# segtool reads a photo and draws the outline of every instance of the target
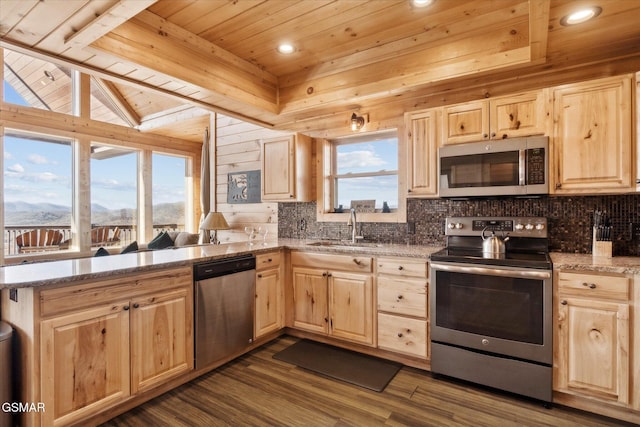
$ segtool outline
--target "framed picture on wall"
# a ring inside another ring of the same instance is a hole
[[[261,178],[259,169],[254,171],[237,172],[229,173],[228,174],[227,203],[231,204],[252,203],[261,203]]]

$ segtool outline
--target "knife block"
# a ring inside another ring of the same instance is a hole
[[[612,258],[612,241],[600,241],[596,240],[596,234],[597,230],[594,226],[593,230],[592,251],[593,256],[601,257],[605,257]]]

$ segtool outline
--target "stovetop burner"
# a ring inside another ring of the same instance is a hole
[[[551,269],[552,263],[548,252],[516,252],[507,250],[503,256],[495,257],[488,257],[483,254],[482,250],[474,249],[446,248],[432,254],[430,258],[433,261],[462,263],[517,267],[543,269]]]
[[[515,267],[520,268],[551,269],[552,264],[548,251],[547,224],[546,218],[534,217],[453,217],[447,219],[445,225],[445,233],[447,237],[447,247],[431,255],[431,261]],[[483,230],[495,232],[499,236],[505,237],[509,236],[504,254],[493,256],[482,252],[482,234]]]

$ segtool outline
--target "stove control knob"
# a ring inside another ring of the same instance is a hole
[[[528,230],[532,230],[534,229],[534,225],[529,223],[525,225],[525,229]]]
[[[448,226],[449,229],[453,229],[455,228],[455,224],[453,223],[449,223]]]
[[[519,223],[515,225],[515,229],[518,230],[522,230],[524,229],[524,225],[521,223]]]
[[[457,228],[455,229],[461,229],[463,228],[463,224],[461,223],[456,223],[455,227]]]
[[[540,223],[535,226],[536,230],[540,231],[545,229],[545,225]]]

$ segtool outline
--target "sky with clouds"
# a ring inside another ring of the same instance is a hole
[[[4,175],[4,202],[52,203],[71,207],[72,198],[72,152],[70,144],[44,142],[29,138],[18,137],[5,134],[3,151]],[[91,181],[92,203],[99,204],[109,209],[136,208],[136,168],[137,162],[135,153],[104,160],[91,160]],[[185,201],[185,160],[179,157],[153,154],[153,204]],[[5,101],[21,105],[26,105],[25,101],[4,81]]]

